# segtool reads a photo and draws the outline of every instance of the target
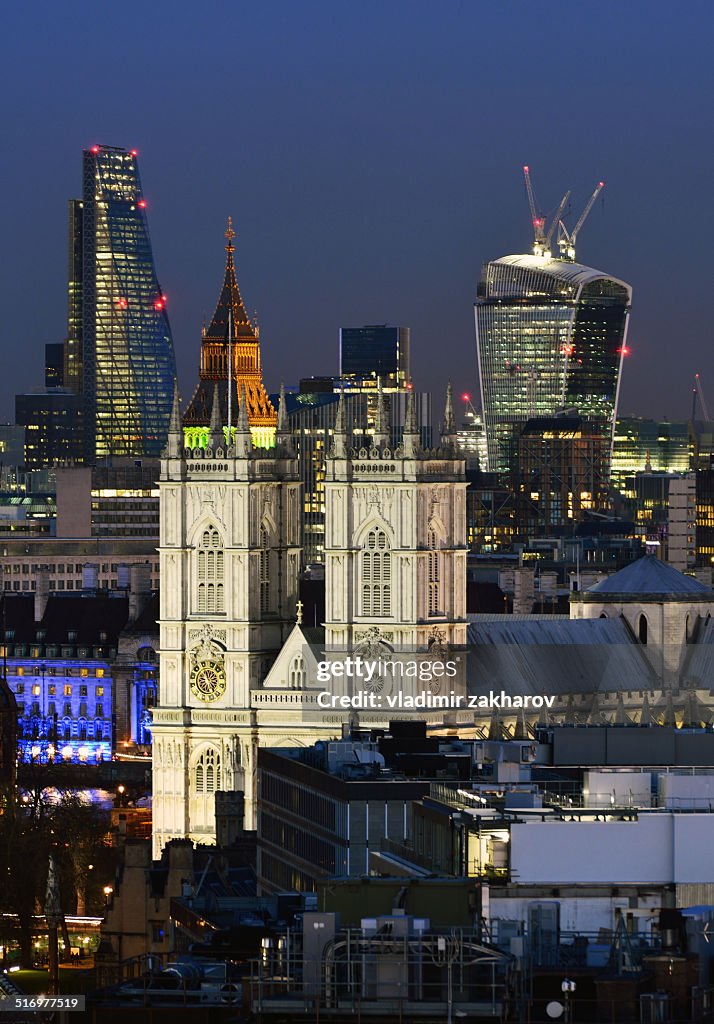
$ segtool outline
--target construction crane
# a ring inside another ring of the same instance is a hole
[[[711,421],[701,381],[700,374],[696,372],[694,380],[692,408],[692,420],[695,420],[697,397],[699,401],[705,422],[709,423]]]
[[[562,223],[562,217],[566,206],[570,198],[571,193],[569,189],[562,198],[556,213],[552,219],[547,233],[545,237],[545,245],[547,253],[550,254],[551,248],[551,241],[556,227]]]
[[[545,236],[544,231],[545,223],[545,219],[539,211],[536,204],[534,193],[530,176],[529,166],[525,165],[523,170],[531,217],[534,234],[534,242],[533,249],[534,255],[540,256],[545,254]]]
[[[551,257],[551,243],[556,229],[562,222],[562,217],[570,197],[570,191],[566,192],[562,198],[555,214],[550,220],[550,225],[546,231],[546,226],[548,219],[540,210],[537,204],[531,179],[529,166],[525,165],[523,170],[534,235],[533,253],[537,256]]]
[[[571,231],[568,230],[563,221],[559,219],[558,236],[558,243],[560,258],[571,262],[575,262],[577,236],[590,213],[597,199],[605,187],[605,181],[600,181],[595,188],[580,217]]]

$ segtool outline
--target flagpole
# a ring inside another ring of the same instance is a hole
[[[227,430],[227,446],[230,447],[232,443],[231,433],[232,415],[232,311],[229,307],[228,314],[228,378],[227,417],[228,421]]]

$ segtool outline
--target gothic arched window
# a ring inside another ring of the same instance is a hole
[[[260,605],[260,611],[263,613],[270,611],[270,558],[269,535],[267,529],[261,525],[260,534],[259,577]]]
[[[438,539],[435,531],[431,528],[428,532],[428,571],[427,575],[428,585],[428,615],[433,616],[439,615],[440,611],[441,597],[441,558],[438,548]]]
[[[291,689],[300,689],[304,686],[306,679],[306,673],[304,660],[302,655],[297,655],[291,663],[289,673],[289,684]]]
[[[214,613],[221,613],[225,611],[224,598],[224,553],[218,531],[212,527],[207,527],[202,533],[197,552],[197,607],[199,614]]]
[[[388,537],[382,529],[375,527],[367,536],[361,556],[362,616],[386,617],[391,615],[391,555]]]
[[[221,788],[221,761],[220,754],[213,748],[207,748],[199,757],[194,768],[194,778],[196,794],[211,794]]]

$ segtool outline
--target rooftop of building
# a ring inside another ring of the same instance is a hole
[[[600,279],[607,279],[621,285],[629,291],[630,286],[612,275],[591,267],[581,264],[551,257],[543,257],[530,254],[522,254],[505,256],[488,262],[488,266],[498,265],[514,267],[539,272],[576,287],[582,286]]]
[[[128,629],[133,633],[157,633],[158,594],[151,594],[134,622],[129,622],[129,594],[120,592],[74,593],[49,596],[40,621],[35,620],[35,596],[10,593],[4,604],[4,631],[0,625],[0,635],[8,644],[8,656],[18,655],[17,646],[31,645],[39,648],[41,657],[47,657],[47,646],[93,647],[98,646],[107,651],[115,646],[121,633]]]
[[[685,595],[714,600],[714,592],[696,579],[683,573],[653,555],[646,555],[621,569],[587,590],[587,594],[630,597],[634,596]]]

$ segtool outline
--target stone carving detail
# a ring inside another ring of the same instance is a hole
[[[190,631],[195,635],[189,638],[196,641],[189,651],[192,666],[205,662],[223,662],[224,651],[220,644],[214,639],[215,633],[207,623],[199,630]],[[225,639],[225,631],[223,631]]]

